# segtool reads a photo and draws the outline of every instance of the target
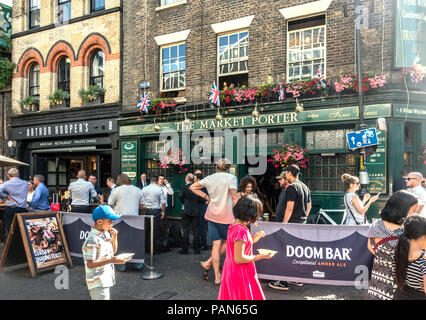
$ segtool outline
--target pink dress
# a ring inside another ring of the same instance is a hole
[[[265,297],[258,279],[254,262],[242,264],[236,264],[234,260],[234,245],[235,241],[240,240],[245,243],[244,252],[245,255],[253,255],[253,241],[248,229],[240,224],[230,225],[227,234],[227,244],[226,257],[223,268],[220,290],[218,300],[265,300]]]

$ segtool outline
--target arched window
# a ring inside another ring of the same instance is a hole
[[[65,56],[60,59],[58,63],[57,74],[57,85],[58,89],[60,89],[64,91],[70,92],[70,67],[71,63],[70,58],[69,58]],[[66,101],[67,105],[68,107],[69,105],[69,100]]]
[[[98,85],[103,88],[104,67],[105,56],[103,51],[102,50],[98,50],[92,54],[90,61],[90,85]]]
[[[39,80],[40,68],[38,63],[34,63],[30,66],[28,75],[29,83],[29,96],[34,96],[38,97],[39,95]]]

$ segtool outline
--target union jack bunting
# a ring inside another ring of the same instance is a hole
[[[147,93],[145,91],[140,99],[139,103],[137,105],[140,110],[140,112],[148,113],[149,109],[149,108],[151,101]]]
[[[285,98],[284,93],[284,89],[281,83],[279,83],[279,99],[280,101],[284,101],[284,96]]]
[[[216,86],[214,81],[210,92],[209,99],[209,100],[212,104],[216,104],[216,106],[220,106],[220,95],[219,91]]]
[[[319,67],[319,69],[317,71],[316,78],[320,81],[323,88],[326,89],[327,87],[326,80],[323,74],[322,75],[321,67]]]

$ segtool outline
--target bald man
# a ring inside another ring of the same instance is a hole
[[[71,204],[71,212],[86,213],[91,213],[89,202],[90,196],[94,197],[98,196],[92,183],[87,181],[86,180],[87,176],[85,170],[80,170],[77,175],[78,180],[71,183],[68,189],[69,193],[69,197],[72,199]]]
[[[426,217],[426,210],[425,206],[426,202],[426,193],[421,184],[423,179],[423,175],[419,172],[410,172],[407,176],[406,182],[408,189],[409,193],[410,192],[418,198],[418,208],[416,212],[417,213],[421,214]]]

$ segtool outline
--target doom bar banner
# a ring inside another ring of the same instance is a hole
[[[114,222],[114,227],[118,232],[118,245],[117,254],[126,253],[136,253],[129,262],[134,263],[144,263],[145,243],[144,244],[145,238],[144,226],[145,218],[141,216],[123,216]],[[81,213],[63,212],[63,228],[68,241],[69,250],[72,257],[82,258],[82,247],[90,231],[93,224],[92,216],[89,214]]]
[[[254,244],[254,255],[269,249],[275,253],[271,259],[256,261],[258,277],[262,279],[292,281],[317,284],[342,285],[352,286],[362,277],[366,278],[370,273],[374,257],[367,248],[367,239],[368,226],[339,226],[271,223],[267,222],[259,222],[257,226],[252,225],[251,230],[253,235],[257,232],[263,230],[266,236]]]

